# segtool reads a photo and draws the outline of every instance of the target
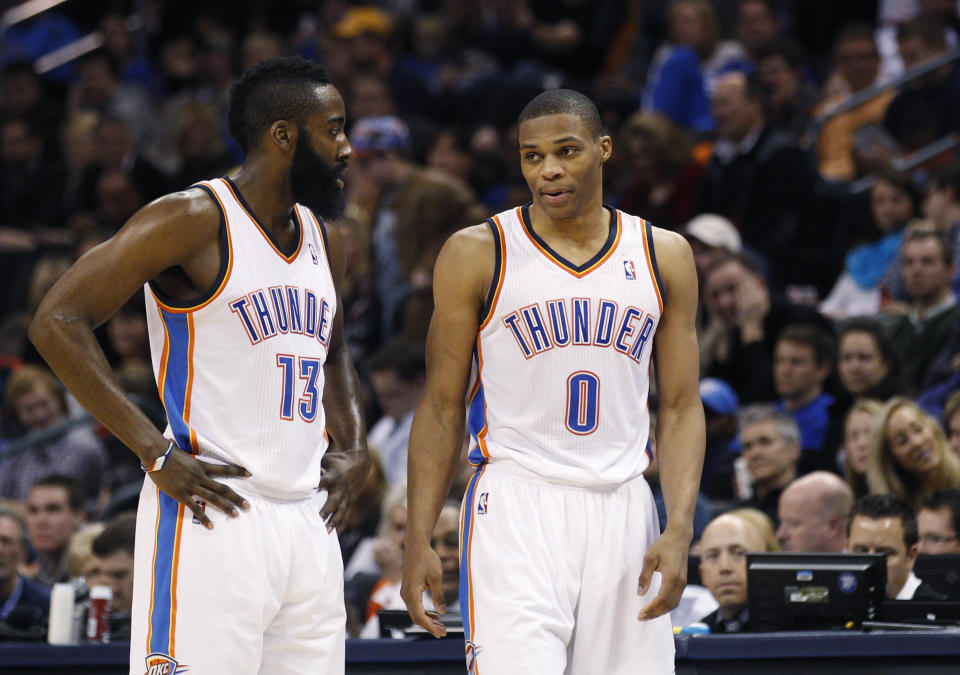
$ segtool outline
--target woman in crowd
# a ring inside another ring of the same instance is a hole
[[[869,460],[869,441],[877,416],[883,407],[883,402],[873,399],[860,399],[854,403],[847,414],[844,424],[843,467],[843,474],[846,481],[857,499],[869,493],[867,483],[867,472]]]
[[[837,371],[842,388],[852,400],[867,398],[885,400],[901,392],[898,360],[892,344],[879,323],[875,320],[863,317],[851,320],[844,325],[838,336],[838,360]]]
[[[960,487],[960,458],[953,452],[939,423],[911,400],[898,396],[889,400],[878,414],[875,427],[870,437],[867,482],[871,494],[893,494],[901,497],[915,507],[921,498],[937,490]]]
[[[875,314],[882,309],[891,291],[884,286],[889,279],[897,279],[892,270],[896,265],[903,233],[908,222],[919,215],[922,195],[908,175],[891,170],[883,170],[874,174],[875,181],[870,190],[870,210],[872,223],[865,242],[850,249],[846,255],[844,269],[828,296],[820,305],[821,312],[835,319]]]

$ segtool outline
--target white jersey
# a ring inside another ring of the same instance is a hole
[[[481,321],[474,356],[475,379],[469,395],[468,425],[471,435],[471,462],[508,460],[555,483],[586,486],[616,486],[641,475],[650,462],[648,396],[653,339],[664,305],[649,222],[611,209],[610,235],[598,254],[579,267],[560,257],[533,231],[527,206],[497,214],[488,221],[494,235],[497,260],[494,278]]]
[[[309,209],[296,204],[294,214],[300,242],[289,256],[279,250],[228,179],[217,179],[197,184],[212,197],[221,211],[222,264],[215,291],[193,303],[173,303],[148,283],[145,289],[152,360],[159,392],[170,422],[165,434],[182,448],[212,460],[240,464],[253,475],[243,482],[262,495],[283,499],[296,499],[310,496],[321,478],[321,458],[328,444],[323,406],[324,366],[337,305],[324,227]]]

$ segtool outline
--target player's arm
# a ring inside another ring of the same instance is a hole
[[[648,549],[641,572],[639,593],[644,594],[649,587],[653,570],[662,573],[660,593],[640,612],[639,619],[651,619],[670,611],[678,604],[686,581],[687,557],[693,531],[693,518],[701,475],[705,444],[705,423],[698,382],[699,364],[695,319],[698,297],[697,278],[690,246],[680,235],[655,228],[654,243],[667,301],[654,338],[654,353],[658,392],[657,447],[660,477],[667,514],[667,527],[658,540]]]
[[[29,337],[42,356],[80,403],[136,454],[144,466],[149,466],[167,451],[169,444],[134,402],[124,393],[92,331],[116,312],[143,284],[173,267],[196,271],[204,261],[199,259],[218,249],[219,213],[210,199],[197,190],[163,197],[138,211],[111,239],[88,252],[71,267],[43,299],[29,327]],[[192,499],[193,495],[234,516],[237,506],[247,508],[246,502],[232,490],[212,480],[210,476],[246,476],[246,470],[234,465],[218,466],[199,462],[184,452],[169,452],[162,468],[149,475],[162,490],[188,506],[207,528],[213,525]]]
[[[429,590],[439,612],[446,611],[442,590],[442,572],[439,558],[430,546],[430,540],[443,503],[451,486],[460,452],[465,426],[465,399],[471,368],[471,361],[486,290],[491,282],[494,264],[494,246],[491,232],[485,224],[458,231],[448,240],[440,252],[434,271],[434,289],[435,307],[427,337],[426,356],[427,372],[425,386],[414,415],[409,446],[408,469],[408,514],[404,546],[403,579],[401,593],[412,619],[438,638],[447,632],[440,622],[426,613],[422,604],[422,591]]]
[[[324,368],[323,404],[326,417],[327,430],[333,441],[333,450],[325,454],[323,473],[319,487],[327,490],[328,497],[321,512],[329,530],[340,527],[347,521],[351,504],[361,490],[369,469],[369,459],[363,414],[359,393],[359,382],[355,367],[344,337],[342,300],[340,294],[345,267],[345,256],[341,237],[335,227],[327,227],[327,236],[334,283],[337,290],[337,311],[334,317],[329,346]]]

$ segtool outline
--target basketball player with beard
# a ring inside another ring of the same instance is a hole
[[[338,217],[344,206],[342,174],[350,156],[343,101],[323,66],[297,58],[267,60],[246,72],[230,91],[229,128],[246,157],[233,177],[208,180],[150,203],[135,214],[114,237],[80,258],[45,298],[30,327],[31,340],[77,399],[138,456],[146,475],[138,509],[130,672],[343,673],[345,620],[341,560],[335,532],[367,474],[368,458],[355,369],[344,343],[338,291],[345,258],[335,229],[326,230],[323,219]],[[122,391],[92,333],[141,287],[145,291],[153,365],[169,424],[162,435]]]

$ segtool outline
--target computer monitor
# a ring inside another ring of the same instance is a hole
[[[877,619],[886,594],[886,559],[882,554],[800,553],[749,553],[747,557],[748,605],[751,630],[758,632],[823,629],[858,627],[863,621]]]
[[[946,595],[948,600],[955,601],[960,601],[960,554],[939,554],[937,555],[919,555],[916,559],[913,571],[916,576],[937,590]]]

